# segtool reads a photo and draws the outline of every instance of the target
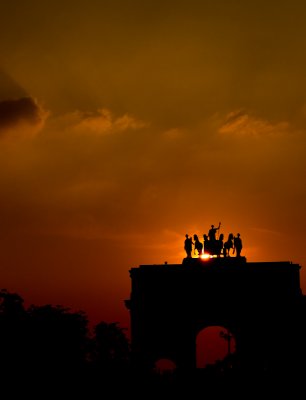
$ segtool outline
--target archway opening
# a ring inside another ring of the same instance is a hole
[[[211,365],[215,365],[221,362],[224,362],[230,358],[236,349],[236,342],[234,336],[227,328],[220,326],[209,326],[200,331],[197,336],[196,341],[196,364],[197,368],[204,368]]]
[[[169,359],[163,358],[161,359],[160,359],[155,362],[154,369],[157,373],[161,374],[165,374],[172,373],[174,372],[176,368],[176,364],[171,360]]]

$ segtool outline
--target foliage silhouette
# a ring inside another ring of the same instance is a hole
[[[64,381],[84,381],[84,385],[93,377],[114,377],[127,371],[129,360],[129,344],[123,329],[119,327],[118,323],[109,323],[101,322],[94,327],[92,335],[88,328],[88,318],[83,311],[74,312],[69,309],[59,305],[54,306],[49,304],[41,306],[32,305],[25,310],[23,298],[2,288],[0,292],[0,377],[4,378],[13,377],[18,380],[22,377],[35,378],[43,382],[51,382],[54,387]]]
[[[87,357],[88,345],[88,321],[86,315],[82,312],[72,312],[67,308],[60,306],[45,305],[40,307],[32,306],[28,309],[29,322],[29,326],[32,366],[34,370],[43,368],[47,371],[51,369],[60,372],[77,370],[85,366]]]
[[[28,315],[25,310],[23,304],[23,300],[17,293],[10,293],[3,289],[0,292],[0,366],[1,374],[9,374],[13,371],[15,372],[22,371],[25,366],[25,362],[27,358],[27,335]]]
[[[124,370],[128,367],[129,361],[129,343],[124,332],[123,328],[119,327],[118,323],[111,323],[100,322],[94,329],[94,343],[92,355],[92,362],[103,370],[107,369],[116,370]]]

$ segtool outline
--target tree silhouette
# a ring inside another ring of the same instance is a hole
[[[27,342],[25,334],[28,320],[28,317],[23,305],[23,300],[17,293],[10,293],[3,288],[0,292],[0,369],[2,374],[7,375],[13,373],[15,374],[23,370],[27,361],[27,348],[26,344]]]
[[[89,341],[87,334],[88,330],[87,326],[88,322],[86,315],[82,312],[71,312],[70,308],[65,308],[61,306],[44,305],[39,307],[35,306],[31,306],[28,311],[30,323],[30,333],[31,355],[32,365],[35,371],[43,369],[46,371],[55,371],[59,372],[76,371],[85,366],[87,358],[88,345]]]
[[[99,369],[107,372],[115,371],[117,372],[126,370],[129,362],[130,350],[128,341],[123,328],[119,327],[118,323],[111,323],[101,322],[95,326],[94,331],[92,359],[93,364]]]
[[[87,316],[83,311],[74,312],[69,309],[59,305],[54,306],[49,304],[41,306],[31,305],[28,309],[24,309],[24,301],[18,294],[9,292],[3,289],[0,293],[0,378],[3,385],[3,378],[17,381],[26,377],[28,383],[33,382],[31,390],[36,386],[38,382],[46,384],[50,389],[57,390],[70,382],[69,391],[74,390],[77,395],[80,387],[86,388],[89,382],[94,387],[98,388],[101,380],[101,373],[106,378],[103,383],[110,383],[119,378],[121,382],[128,382],[129,353],[129,344],[123,328],[119,327],[118,323],[109,323],[101,322],[95,326],[93,336],[89,333]]]

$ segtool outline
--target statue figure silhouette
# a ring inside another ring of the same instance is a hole
[[[236,257],[240,257],[241,255],[242,245],[242,241],[240,237],[240,233],[237,233],[237,236],[233,238],[234,243],[234,247],[233,254],[236,250]]]
[[[192,247],[194,243],[193,242],[191,236],[190,238],[188,234],[186,234],[185,237],[186,238],[184,242],[184,248],[186,252],[187,258],[191,258],[192,256]]]
[[[220,229],[221,224],[219,221],[219,224],[217,228],[214,227],[214,225],[211,225],[211,229],[209,229],[208,236],[210,241],[216,241],[216,234],[219,229]]]
[[[222,234],[217,238],[216,236],[218,231],[220,230],[221,222],[219,222],[218,228],[213,225],[211,225],[211,229],[210,227],[208,234],[209,235],[203,234],[204,242],[204,252],[211,255],[217,255],[219,258],[222,252],[223,246],[224,235]]]

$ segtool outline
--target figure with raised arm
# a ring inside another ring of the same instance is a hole
[[[209,228],[208,236],[210,241],[216,241],[217,239],[216,240],[216,235],[217,231],[219,231],[221,224],[221,222],[219,222],[219,224],[217,228],[213,225],[212,224],[210,230]]]

